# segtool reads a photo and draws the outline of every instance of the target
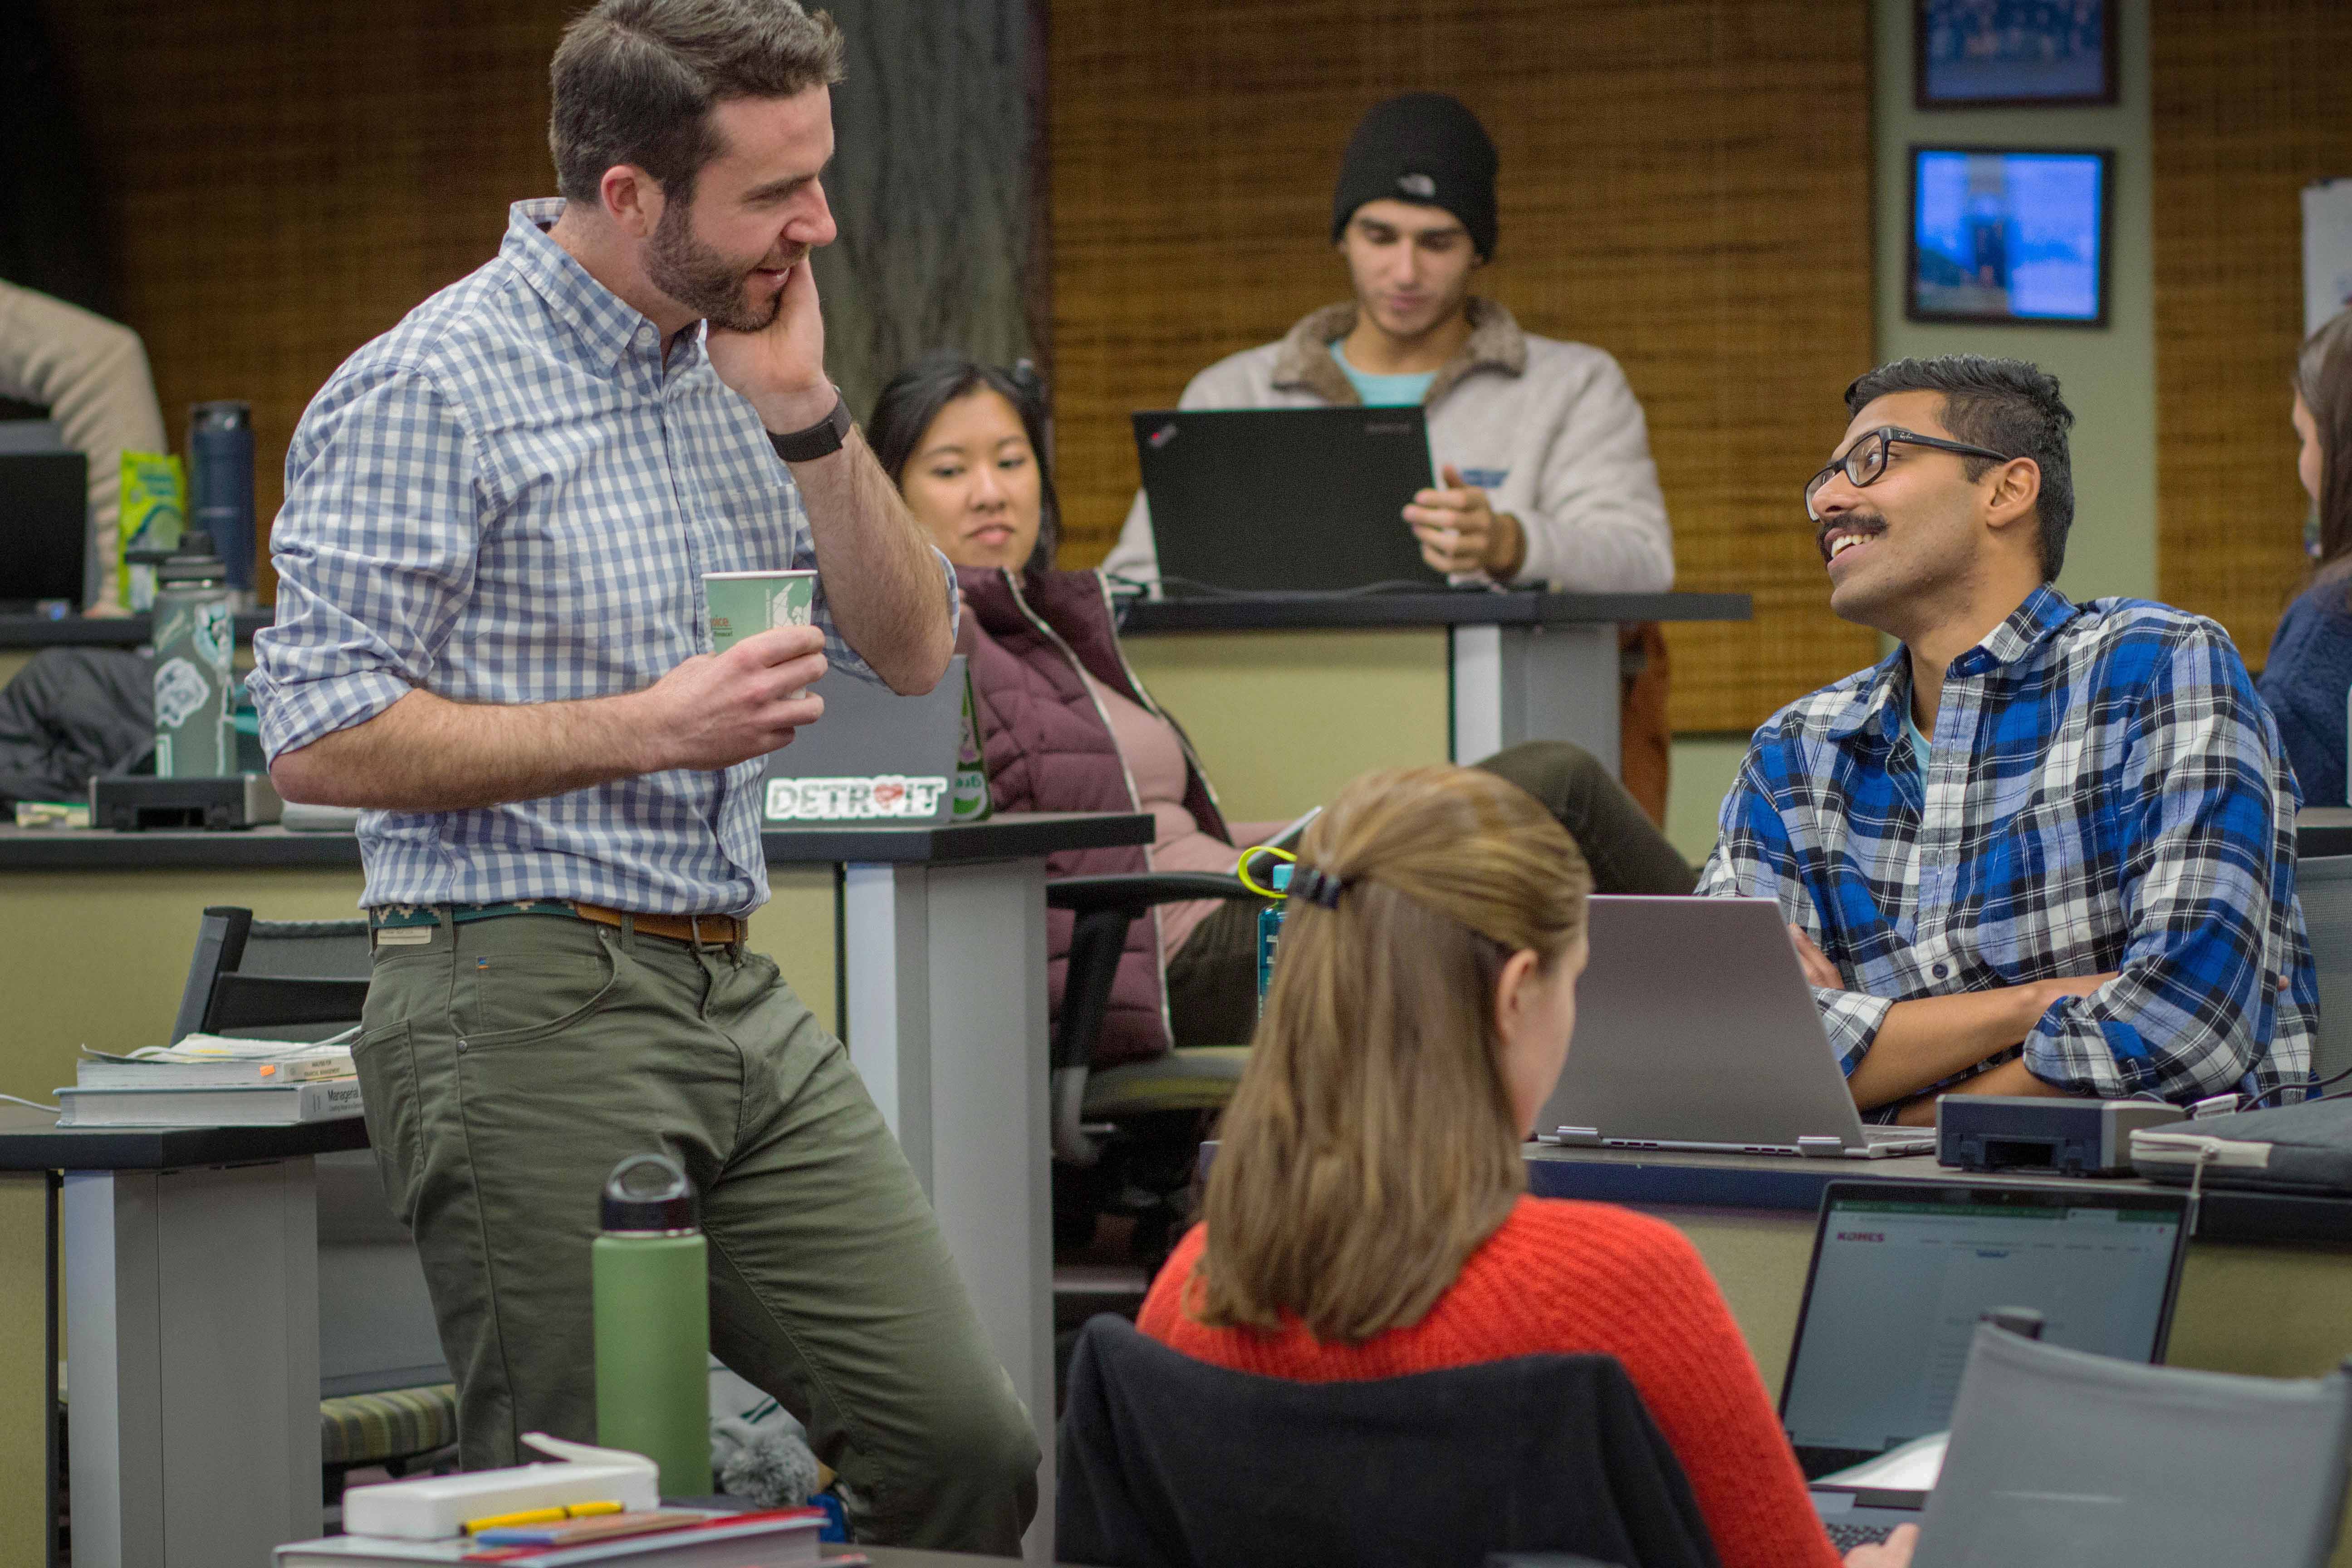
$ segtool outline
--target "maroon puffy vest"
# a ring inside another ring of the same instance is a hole
[[[995,809],[1033,812],[1134,812],[1141,809],[1107,720],[1087,689],[1080,669],[1152,711],[1160,712],[1120,655],[1108,592],[1093,571],[1028,573],[1017,579],[1003,570],[958,570],[965,609],[958,647],[968,656]],[[1103,1067],[1163,1055],[1171,1046],[1156,913],[1131,925],[1092,1061]],[[1147,847],[1062,851],[1047,859],[1048,877],[1144,873],[1152,865]],[[1227,839],[1225,822],[1187,741],[1187,807],[1204,832]],[[1065,983],[1073,918],[1067,911],[1048,910],[1049,995],[1057,1015]]]

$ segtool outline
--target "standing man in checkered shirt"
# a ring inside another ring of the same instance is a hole
[[[1928,1125],[1939,1092],[2123,1097],[2147,1090],[2179,1103],[2229,1090],[2295,1096],[2310,1076],[2316,979],[2294,890],[2296,786],[2276,729],[2225,632],[2211,621],[2143,600],[2069,601],[2054,588],[2073,514],[2067,410],[2055,380],[2023,362],[1968,356],[1899,361],[1858,378],[1845,393],[1852,421],[1832,461],[1805,489],[1836,613],[1901,642],[1886,660],[1789,705],[1759,728],[1724,811],[1699,893],[1773,897],[1783,908],[1858,1105],[1885,1119]]]
[[[551,143],[562,199],[517,203],[498,257],[352,356],[310,404],[293,441],[272,549],[280,581],[277,625],[257,637],[255,691],[275,780],[288,799],[357,806],[376,952],[357,1058],[372,1139],[395,1209],[415,1228],[458,1394],[467,1466],[511,1464],[523,1430],[595,1437],[589,1265],[602,1183],[619,1157],[656,1145],[678,1158],[702,1194],[715,1352],[805,1419],[817,1453],[836,1468],[862,1539],[1013,1553],[1035,1507],[1036,1444],[1028,1418],[987,1346],[922,1193],[845,1055],[741,931],[769,891],[755,797],[762,759],[822,714],[805,689],[830,664],[919,692],[941,677],[954,640],[954,582],[848,420],[828,378],[809,252],[836,234],[823,187],[841,37],[790,0],[605,0],[570,26],[553,60]],[[702,573],[815,567],[823,575],[816,621],[708,651]]]

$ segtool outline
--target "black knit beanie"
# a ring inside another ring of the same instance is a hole
[[[1391,198],[1440,207],[1461,220],[1481,258],[1493,259],[1496,239],[1496,179],[1499,157],[1484,127],[1468,108],[1450,95],[1423,92],[1394,97],[1373,107],[1358,126],[1346,150],[1335,194],[1332,240],[1336,245],[1357,209],[1370,201]]]

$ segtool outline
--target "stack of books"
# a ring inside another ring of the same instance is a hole
[[[791,1568],[821,1561],[817,1536],[824,1517],[817,1509],[799,1509],[731,1514],[684,1509],[617,1514],[544,1529],[497,1530],[436,1541],[347,1535],[279,1546],[274,1553],[274,1568],[404,1568],[415,1564],[512,1564],[516,1568],[587,1568],[591,1564],[625,1568]],[[860,1553],[835,1563],[867,1561]]]
[[[148,1047],[123,1057],[85,1050],[75,1086],[58,1089],[59,1127],[282,1126],[361,1116],[362,1110],[360,1087],[347,1041],[321,1043],[236,1039],[198,1034],[188,1036],[172,1047]]]

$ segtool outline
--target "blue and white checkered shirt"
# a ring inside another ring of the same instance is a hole
[[[2294,889],[2296,787],[2273,724],[2227,635],[2213,622],[2149,602],[2105,598],[2077,606],[2045,585],[1947,671],[1924,779],[1903,733],[1912,687],[1904,652],[1789,705],[1759,729],[1722,812],[1719,840],[1699,881],[1701,894],[1772,897],[1839,969],[1851,989],[1815,992],[1845,1071],[1861,1062],[1894,1001],[2110,972],[2120,975],[2091,995],[2053,1004],[2022,1045],[2028,1070],[2063,1090],[2115,1098],[2147,1089],[2179,1102],[2230,1089],[2258,1091],[2309,1080],[2317,1001],[2315,971]]]
[[[546,233],[562,202],[517,202],[498,258],[429,300],[342,364],[309,405],[289,449],[285,503],[270,536],[278,583],[276,625],[257,635],[252,689],[271,758],[372,718],[416,688],[460,703],[514,704],[607,697],[646,688],[688,657],[711,650],[699,580],[706,572],[814,568],[813,538],[800,494],[749,404],[718,379],[697,326],[664,357],[659,329],[597,282]],[[720,772],[673,770],[497,807],[441,813],[368,811],[360,821],[367,906],[571,898],[652,914],[743,913],[765,901],[768,885],[756,795],[763,764],[756,758]],[[833,627],[821,592],[815,613],[833,667],[870,674]],[[940,557],[948,615],[956,613],[952,571]]]

